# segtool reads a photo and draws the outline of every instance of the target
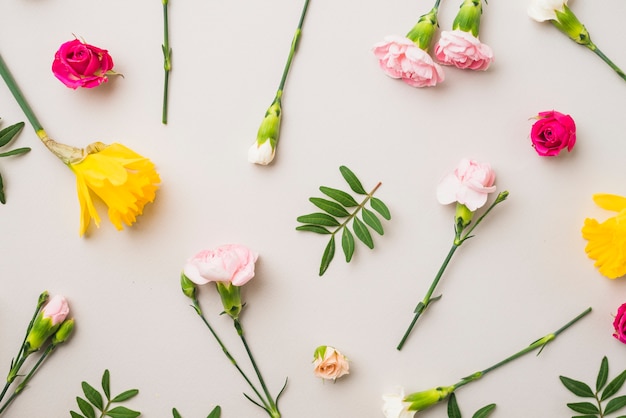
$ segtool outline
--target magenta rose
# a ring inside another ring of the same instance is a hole
[[[393,36],[387,36],[384,41],[374,45],[372,50],[374,54],[379,61],[380,68],[389,76],[397,79],[401,79],[406,83],[414,87],[425,87],[434,86],[438,83],[444,81],[444,74],[442,68],[436,63],[433,60],[427,52],[421,49],[411,40],[405,37]]]
[[[483,43],[475,36],[471,33],[456,29],[452,31],[442,31],[435,48],[435,56],[440,63],[447,65],[453,65],[458,68],[462,69],[481,70],[487,70],[494,58],[493,52],[489,46]]]
[[[531,131],[531,141],[537,153],[541,156],[557,156],[564,147],[569,151],[574,147],[576,140],[576,128],[574,120],[569,116],[556,111],[546,111],[538,114],[537,120],[533,125]]]
[[[613,336],[621,342],[626,344],[626,302],[619,307],[613,323],[615,331]]]
[[[112,74],[113,60],[106,50],[81,42],[78,38],[61,45],[55,56],[52,66],[52,70],[55,76],[64,84],[68,87],[75,89],[79,87],[92,88],[108,81],[107,75]]]

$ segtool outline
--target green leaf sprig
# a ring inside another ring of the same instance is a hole
[[[220,418],[221,414],[221,410],[220,406],[216,406],[210,413],[207,417],[208,418]],[[182,417],[178,411],[174,407],[172,411],[173,415],[173,418],[182,418]]]
[[[447,410],[449,418],[462,418],[461,412],[457,402],[455,393],[453,392],[450,396],[448,400]],[[481,408],[472,415],[472,418],[486,418],[492,413],[496,406],[496,405],[492,403]]]
[[[563,376],[558,376],[565,387],[571,392],[577,396],[584,398],[595,398],[595,404],[591,402],[582,402],[568,403],[567,406],[572,410],[580,414],[585,414],[576,416],[573,418],[594,418],[598,417],[602,418],[619,410],[626,406],[626,396],[619,396],[609,400],[612,397],[621,389],[626,380],[626,370],[622,372],[607,384],[609,371],[609,366],[607,356],[602,359],[596,382],[595,391],[586,383]],[[608,400],[603,410],[602,403]],[[617,418],[624,418],[626,415],[622,415]]]
[[[20,122],[0,130],[0,148],[1,148],[7,145],[17,136],[24,126],[24,122]],[[18,148],[8,151],[0,153],[0,157],[6,157],[10,156],[23,154],[28,152],[32,149],[28,147],[21,147],[23,148]],[[4,182],[0,173],[0,203],[5,204],[6,202],[6,197],[4,191]]]
[[[298,217],[297,221],[304,224],[296,227],[296,230],[312,232],[325,235],[330,235],[330,239],[324,251],[320,266],[319,273],[320,277],[325,273],[335,254],[336,244],[335,245],[336,235],[341,234],[341,244],[346,262],[351,262],[355,249],[355,242],[354,235],[371,250],[375,247],[370,228],[380,235],[384,234],[382,223],[375,212],[386,220],[391,220],[391,215],[389,209],[381,200],[373,196],[382,183],[378,183],[369,193],[365,190],[361,182],[353,172],[345,166],[340,166],[339,170],[353,192],[364,197],[360,204],[350,193],[329,187],[321,186],[320,191],[332,200],[316,197],[312,197],[308,200],[323,211],[309,214]],[[347,226],[352,222],[352,233]],[[365,207],[368,202],[373,211]]]
[[[74,411],[70,411],[71,418],[102,418],[106,417],[115,418],[134,418],[139,417],[141,413],[122,406],[110,407],[115,403],[121,403],[134,397],[140,392],[136,389],[127,390],[111,398],[110,383],[110,374],[108,369],[104,371],[101,382],[102,389],[104,393],[104,398],[100,392],[84,380],[81,385],[86,399],[76,396],[76,400],[82,415]],[[101,413],[96,416],[96,410]]]

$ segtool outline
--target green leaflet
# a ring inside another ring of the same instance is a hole
[[[24,122],[20,122],[0,130],[0,147],[3,147],[7,145],[17,136],[24,126]],[[31,149],[27,147],[23,147],[0,153],[0,157],[5,157],[17,155],[24,154],[30,151]],[[0,203],[5,204],[6,202],[6,198],[4,190],[4,183],[2,178],[0,174]]]
[[[220,406],[216,406],[207,417],[208,418],[220,418],[221,414],[221,408]]]
[[[326,272],[334,256],[336,248],[336,234],[341,232],[341,245],[347,263],[352,260],[355,250],[355,240],[354,235],[371,250],[375,247],[370,228],[380,235],[384,234],[383,226],[379,216],[386,220],[391,220],[391,214],[388,208],[380,199],[373,196],[380,186],[380,181],[368,194],[363,187],[361,182],[352,171],[345,166],[339,166],[340,173],[352,191],[363,196],[360,202],[350,193],[336,188],[322,186],[318,189],[330,199],[318,197],[312,197],[308,200],[322,211],[300,216],[296,220],[303,225],[296,226],[296,230],[312,232],[325,235],[331,235],[323,253],[319,271],[320,276]],[[354,234],[347,228],[351,221]],[[372,210],[364,207],[369,203]]]
[[[456,399],[454,391],[450,396],[448,400],[447,412],[449,418],[462,418],[461,412]],[[481,408],[473,414],[472,418],[486,418],[492,413],[496,406],[495,404],[490,404]]]
[[[112,403],[119,403],[127,400],[135,396],[140,392],[136,389],[131,389],[123,392],[111,399],[110,384],[110,374],[108,370],[105,370],[101,380],[101,384],[105,397],[99,391],[88,383],[83,381],[81,385],[86,400],[80,397],[76,397],[76,401],[80,410],[84,416],[74,411],[70,411],[71,418],[96,418],[96,410],[100,411],[99,417],[107,416],[111,418],[137,418],[141,413],[122,406],[116,406],[110,409]]]

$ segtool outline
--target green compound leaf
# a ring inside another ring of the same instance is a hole
[[[355,217],[353,223],[353,228],[356,235],[363,243],[371,249],[375,248],[374,247],[374,243],[372,239],[371,235],[369,231],[365,225],[359,218]]]
[[[607,404],[605,408],[604,414],[607,415],[616,411],[626,406],[626,396],[620,396],[610,400]]]
[[[132,410],[122,406],[119,406],[112,409],[105,414],[105,415],[110,417],[113,418],[135,418],[142,414],[141,413],[137,411]]]
[[[343,228],[342,237],[342,247],[345,257],[346,262],[350,262],[354,253],[355,247],[355,243],[354,238],[352,234],[348,228]]]
[[[91,404],[82,398],[76,396],[76,400],[80,410],[87,418],[95,418],[95,413],[94,409]]]
[[[448,401],[447,408],[448,417],[451,418],[462,418],[460,409],[459,408],[454,391],[450,396]]]
[[[371,207],[381,215],[384,219],[389,220],[391,219],[391,215],[389,210],[387,206],[379,199],[375,197],[371,197],[370,202]]]
[[[607,381],[609,368],[608,367],[608,360],[606,356],[604,356],[601,362],[601,365],[598,374],[596,382],[596,391],[598,392],[603,388]]]
[[[131,398],[137,395],[140,392],[136,389],[131,389],[126,391],[125,391],[115,397],[110,401],[114,403],[122,402]]]
[[[621,388],[626,380],[626,370],[625,370],[608,384],[604,390],[601,397],[601,401],[603,401],[617,393]]]
[[[559,376],[559,378],[565,387],[571,392],[576,395],[580,397],[587,397],[594,398],[595,394],[588,385],[583,382],[578,381],[564,376]]]
[[[336,201],[345,207],[354,207],[359,205],[354,198],[349,194],[343,191],[323,186],[318,189],[323,193]]]
[[[25,125],[25,122],[20,122],[0,130],[0,148],[8,144],[22,129]]]
[[[105,394],[106,399],[109,400],[111,399],[110,390],[110,373],[108,369],[105,369],[101,381],[101,385]]]
[[[322,258],[319,272],[319,276],[322,276],[324,274],[333,258],[335,253],[335,240],[334,235],[332,235],[324,251]]]
[[[104,407],[102,396],[97,390],[86,382],[83,381],[81,384],[83,392],[88,401],[98,409],[99,411],[103,411]]]
[[[308,200],[316,206],[331,215],[341,217],[345,217],[349,216],[349,213],[344,207],[337,203],[326,199],[312,197]]]
[[[571,409],[577,412],[585,414],[599,414],[600,412],[597,406],[589,402],[581,402],[577,403],[568,403],[567,406]]]
[[[321,226],[315,225],[303,225],[296,227],[296,230],[314,232],[320,234],[331,234],[331,232],[327,229]]]
[[[474,414],[472,418],[486,418],[493,412],[496,407],[496,404],[490,404],[480,409]]]
[[[381,223],[377,216],[371,211],[365,208],[362,208],[362,213],[363,221],[373,229],[380,235],[384,235],[384,231]]]
[[[323,213],[311,213],[313,214],[304,215],[297,218],[297,221],[302,223],[316,225],[333,227],[340,226],[340,223],[333,217],[327,214]]]
[[[340,166],[340,171],[342,175],[351,188],[355,193],[364,195],[367,194],[360,181],[356,176],[350,169],[345,166]]]
[[[220,418],[221,414],[221,408],[220,406],[216,406],[211,412],[207,418]]]

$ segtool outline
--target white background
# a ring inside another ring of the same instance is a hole
[[[559,383],[559,374],[594,383],[601,358],[608,355],[612,377],[625,368],[625,347],[611,336],[614,312],[626,300],[624,279],[610,281],[599,274],[585,254],[580,230],[586,217],[604,218],[614,215],[593,205],[594,192],[625,194],[624,179],[626,83],[589,50],[572,42],[549,23],[536,23],[526,15],[526,1],[490,1],[483,13],[480,37],[495,50],[496,61],[486,73],[445,68],[447,80],[436,88],[416,89],[383,75],[369,49],[388,34],[404,35],[433,4],[408,0],[312,0],[284,95],[282,132],[277,157],[270,167],[248,164],[247,151],[276,90],[303,2],[294,0],[172,1],[169,7],[173,55],[168,126],[160,123],[162,84],[162,10],[160,1],[6,0],[3,4],[0,51],[51,138],[80,147],[94,141],[122,143],[154,161],[163,180],[157,197],[132,228],[117,232],[100,206],[102,224],[79,239],[79,210],[73,174],[40,144],[28,124],[11,148],[31,145],[32,153],[0,161],[8,202],[0,208],[0,363],[7,372],[40,291],[67,296],[77,326],[72,339],[57,350],[5,415],[9,418],[68,417],[84,379],[97,386],[105,367],[111,370],[112,392],[138,387],[140,395],[127,404],[150,418],[169,417],[174,406],[187,418],[206,416],[216,403],[223,407],[223,418],[261,417],[265,414],[241,395],[249,390],[179,291],[179,275],[185,260],[199,250],[227,243],[243,243],[260,253],[256,278],[242,290],[247,305],[242,318],[249,341],[273,393],[290,377],[280,405],[284,418],[381,418],[381,395],[403,385],[408,392],[455,383],[462,377],[491,365],[557,328],[591,305],[594,312],[555,340],[540,356],[528,355],[457,391],[464,417],[489,402],[498,404],[493,418],[574,416],[564,404],[579,401]],[[352,263],[345,264],[340,249],[325,276],[316,275],[327,237],[295,231],[297,216],[316,211],[307,198],[320,195],[319,185],[347,189],[337,167],[350,166],[368,189],[383,181],[376,195],[388,204],[393,216],[372,252],[359,243]],[[496,172],[498,190],[510,190],[510,198],[493,212],[455,256],[438,289],[445,297],[426,312],[402,352],[394,349],[451,244],[454,206],[441,206],[435,199],[435,186],[464,156],[491,163]],[[95,89],[68,90],[49,70],[56,49],[74,35],[109,51],[123,76]],[[626,5],[622,0],[579,1],[570,4],[600,48],[619,65],[626,67],[622,28]],[[540,158],[530,145],[531,116],[552,108],[573,115],[579,130],[575,149],[556,158]],[[312,376],[312,351],[321,344],[334,345],[351,359],[351,374],[333,384]],[[200,295],[207,315],[240,362],[247,367],[229,319],[221,316],[218,295],[208,286]],[[6,88],[0,85],[2,127],[26,119]],[[461,1],[443,0],[439,16],[441,28],[449,30]],[[446,417],[444,404],[418,415]]]

